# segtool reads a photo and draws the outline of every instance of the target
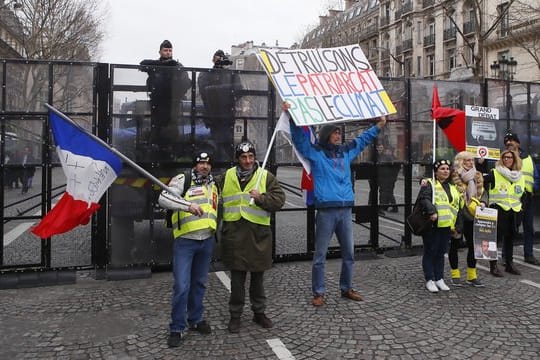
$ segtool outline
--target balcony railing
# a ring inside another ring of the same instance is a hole
[[[424,47],[431,46],[433,46],[435,43],[435,34],[431,34],[424,37]]]
[[[463,23],[463,32],[464,34],[468,34],[474,32],[475,30],[475,25],[474,21],[471,21]]]
[[[403,50],[403,51],[407,51],[412,49],[413,47],[413,40],[411,39],[406,39],[408,40],[404,40],[402,44]]]
[[[434,5],[434,0],[424,0],[422,1],[423,7],[424,8]]]
[[[457,32],[456,28],[452,27],[451,28],[445,29],[443,35],[443,40],[451,40],[456,38],[456,34]]]
[[[408,2],[404,4],[403,3],[402,9],[402,13],[405,14],[411,12],[413,8],[413,6],[412,2]]]

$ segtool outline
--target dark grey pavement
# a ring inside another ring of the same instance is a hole
[[[171,273],[154,273],[151,278],[121,281],[95,280],[81,273],[74,285],[8,290],[0,290],[0,359],[385,359],[389,358],[422,359],[434,358],[469,359],[538,359],[540,354],[540,267],[517,264],[523,275],[517,276],[506,274],[504,278],[494,278],[484,270],[479,270],[479,278],[488,285],[484,288],[454,288],[448,293],[431,294],[425,291],[419,256],[392,258],[382,256],[376,259],[361,259],[356,263],[355,286],[366,297],[364,302],[355,302],[341,298],[338,289],[340,260],[329,260],[327,268],[328,293],[324,307],[314,308],[310,303],[310,262],[280,263],[267,272],[265,280],[268,298],[267,314],[275,323],[274,329],[264,330],[251,321],[251,312],[246,305],[240,334],[229,334],[226,328],[228,320],[228,290],[219,277],[228,273],[210,273],[206,302],[206,317],[213,327],[211,336],[189,332],[180,348],[168,349],[166,343],[170,307]],[[462,273],[466,270],[463,262],[465,254],[462,250],[460,254]]]

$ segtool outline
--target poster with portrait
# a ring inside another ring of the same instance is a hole
[[[497,209],[489,208],[486,207],[482,209],[480,206],[477,206],[475,216],[473,228],[473,242],[475,259],[482,259],[497,260]]]

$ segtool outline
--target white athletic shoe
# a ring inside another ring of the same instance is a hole
[[[435,284],[433,280],[430,280],[426,282],[426,287],[428,291],[433,293],[437,293],[439,290]]]
[[[449,291],[450,289],[445,283],[443,279],[441,279],[436,281],[435,280],[435,284],[438,289],[442,291]]]

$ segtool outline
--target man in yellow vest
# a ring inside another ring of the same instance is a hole
[[[522,161],[522,167],[521,171],[525,181],[525,192],[521,200],[523,208],[523,217],[522,221],[523,227],[523,238],[524,258],[525,262],[535,265],[540,265],[540,261],[535,258],[533,252],[533,246],[535,233],[534,230],[534,192],[538,190],[540,183],[540,179],[538,171],[532,157],[520,148],[520,142],[517,134],[509,132],[504,136],[504,144],[507,149],[518,152]]]
[[[254,313],[253,321],[265,329],[273,326],[272,321],[265,315],[266,299],[263,282],[264,271],[270,269],[272,264],[272,246],[273,236],[270,224],[271,212],[278,210],[284,205],[285,195],[275,176],[266,170],[259,167],[256,161],[256,153],[254,145],[249,142],[242,142],[236,146],[235,157],[239,164],[227,170],[222,182],[223,220],[221,235],[221,250],[222,262],[231,271],[231,292],[229,302],[230,319],[227,330],[232,333],[238,333],[240,329],[240,320],[245,302],[245,284],[247,272],[250,272],[250,282],[249,293],[251,308]]]
[[[174,195],[164,191],[160,195],[158,201],[161,206],[174,211],[171,219],[174,237],[173,254],[173,275],[174,279],[170,328],[170,334],[168,340],[168,347],[178,347],[185,335],[186,326],[202,334],[211,334],[211,327],[204,319],[204,312],[203,301],[212,254],[217,226],[218,190],[211,173],[211,157],[205,152],[201,152],[194,157],[194,165],[191,172],[191,176],[186,177],[182,172],[170,180],[169,187],[175,190]],[[185,181],[191,182],[186,186]]]

